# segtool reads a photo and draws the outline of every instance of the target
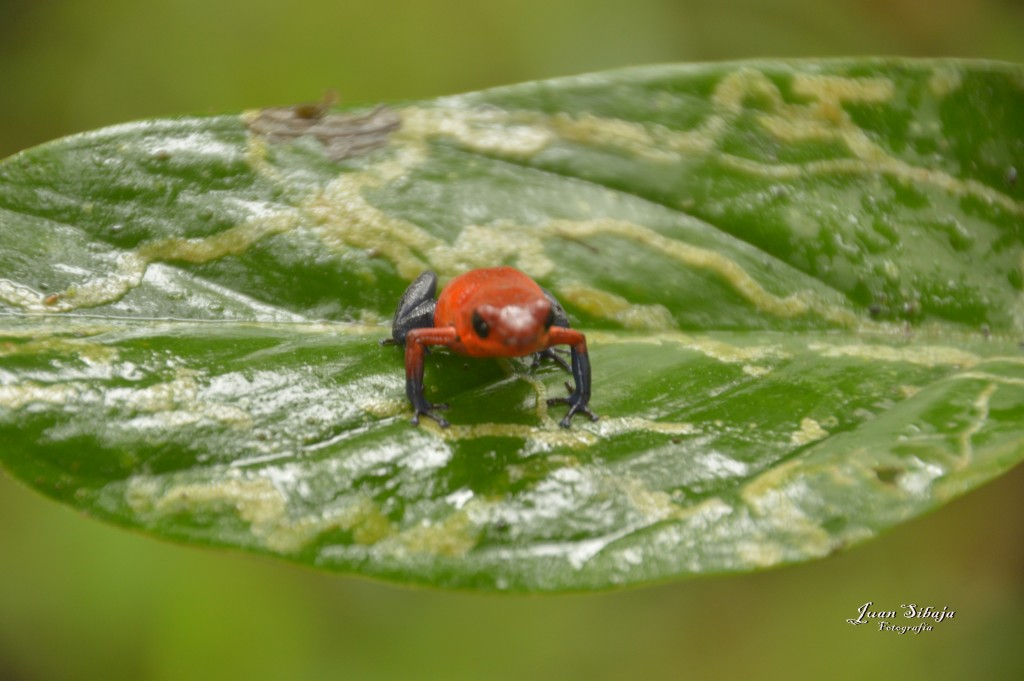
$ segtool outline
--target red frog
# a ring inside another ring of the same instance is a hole
[[[428,346],[443,345],[460,354],[475,357],[519,357],[533,354],[535,367],[543,358],[552,359],[569,371],[569,365],[551,349],[557,345],[569,345],[571,354],[571,372],[576,384],[567,397],[549,399],[548,404],[567,403],[570,408],[559,425],[568,428],[574,414],[585,413],[592,421],[598,418],[589,408],[591,374],[585,336],[570,327],[566,312],[551,293],[541,287],[527,275],[511,267],[496,267],[470,271],[450,280],[436,301],[437,275],[431,271],[425,271],[409,286],[401,298],[394,318],[392,336],[387,342],[405,346],[406,392],[414,410],[413,424],[418,424],[420,415],[433,419],[443,428],[450,424],[435,411],[448,408],[446,404],[431,404],[425,399],[423,385],[424,355]]]

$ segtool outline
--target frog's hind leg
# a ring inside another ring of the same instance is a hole
[[[432,271],[426,270],[409,285],[401,297],[393,319],[392,332],[392,338],[383,340],[381,344],[395,344],[404,345],[408,334],[412,329],[433,327],[436,304],[437,275]]]

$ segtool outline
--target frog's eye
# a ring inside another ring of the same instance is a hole
[[[474,310],[472,317],[472,325],[477,335],[482,339],[487,337],[490,329],[488,324],[479,313],[478,311]]]

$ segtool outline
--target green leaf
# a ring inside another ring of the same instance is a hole
[[[930,510],[1000,474],[1024,458],[1024,181],[1024,68],[980,62],[857,60],[649,67],[537,83],[353,113],[318,106],[132,123],[58,140],[0,162],[0,462],[12,475],[44,493],[96,517],[175,540],[268,553],[315,567],[407,582],[480,589],[583,590],[709,573],[748,571],[827,555]],[[446,279],[469,269],[502,264],[520,267],[559,297],[591,346],[596,421],[557,427],[564,408],[546,406],[545,397],[562,394],[566,374],[554,365],[531,370],[528,361],[469,359],[438,350],[427,358],[427,397],[451,403],[449,429],[410,426],[401,350],[378,345],[405,285],[427,267]]]

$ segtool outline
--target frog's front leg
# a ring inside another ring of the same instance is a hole
[[[432,404],[425,399],[423,382],[424,370],[424,354],[428,345],[449,345],[457,339],[454,327],[420,328],[410,330],[405,339],[406,390],[414,411],[413,423],[418,425],[420,414],[435,420],[442,428],[449,425],[446,419],[435,413],[436,410],[448,408],[446,404]]]

